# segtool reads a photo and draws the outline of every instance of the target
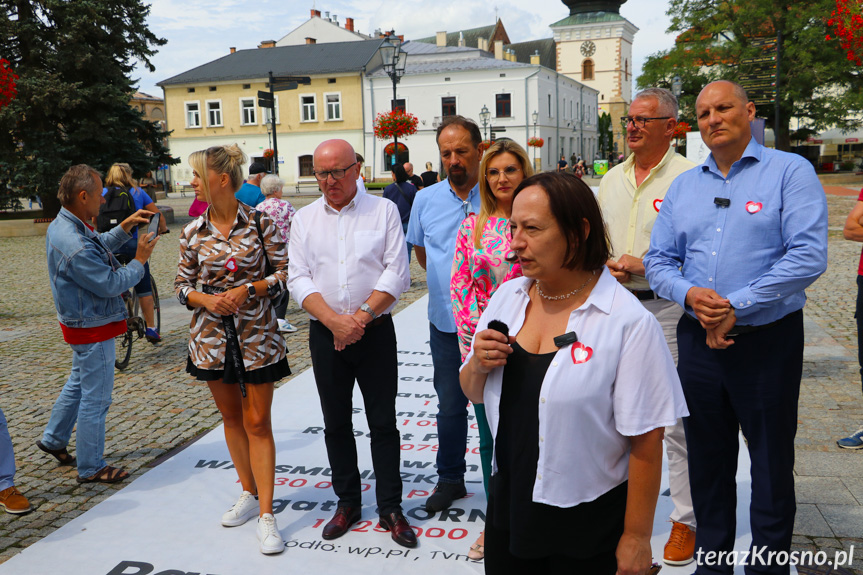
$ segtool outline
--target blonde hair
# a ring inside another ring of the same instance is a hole
[[[124,164],[116,163],[110,167],[105,179],[105,186],[117,186],[125,188],[132,188],[134,184],[131,177],[131,169],[127,170]]]
[[[190,167],[197,173],[208,204],[213,207],[207,174],[210,169],[219,174],[228,174],[232,185],[232,192],[236,192],[243,183],[243,166],[247,159],[245,154],[236,144],[228,145],[213,146],[204,150],[193,152],[188,159]]]
[[[520,165],[524,179],[533,175],[533,168],[530,164],[530,160],[525,150],[513,140],[503,139],[498,140],[487,149],[483,155],[480,167],[479,189],[480,193],[480,210],[477,216],[473,234],[474,246],[478,249],[482,248],[481,243],[482,232],[490,216],[497,208],[497,200],[490,188],[486,174],[489,162],[502,153],[509,153],[516,157]]]

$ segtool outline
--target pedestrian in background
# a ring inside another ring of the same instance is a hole
[[[266,199],[258,205],[257,209],[269,215],[276,224],[283,240],[288,247],[290,242],[290,227],[295,211],[291,203],[282,198],[283,194],[284,181],[274,174],[268,174],[261,181],[261,189]],[[275,309],[280,332],[291,333],[298,331],[296,327],[286,320],[285,317],[289,301],[289,293],[286,289],[273,304]]]
[[[383,197],[395,203],[398,208],[404,233],[407,232],[412,207],[418,190],[410,181],[406,170],[403,165],[396,164],[391,171],[393,183],[384,188]],[[410,261],[412,246],[410,242],[406,242],[408,257],[408,261]]]
[[[7,513],[16,515],[29,513],[32,509],[28,500],[15,486],[14,479],[16,468],[13,447],[8,429],[7,421],[1,408],[0,410],[0,505]]]
[[[251,207],[255,207],[260,203],[264,201],[265,197],[261,191],[260,184],[263,177],[269,173],[264,163],[260,162],[253,162],[249,168],[249,176],[239,189],[235,194],[236,199]]]
[[[863,380],[863,251],[861,253],[856,281],[857,285],[857,296],[854,316],[856,321],[857,329],[858,355],[858,362],[861,367],[861,380]],[[861,190],[858,200],[847,217],[843,233],[845,239],[850,241],[863,242],[863,190]],[[838,440],[837,444],[840,448],[849,449],[863,449],[863,425],[858,430],[847,437]]]
[[[276,225],[268,215],[260,213],[260,227],[256,221],[257,211],[236,198],[235,194],[242,181],[242,166],[246,158],[238,146],[215,146],[191,154],[188,160],[194,175],[191,183],[197,197],[211,204],[206,213],[183,228],[180,240],[180,260],[174,285],[179,301],[193,311],[186,371],[196,379],[207,383],[222,417],[226,442],[242,488],[241,495],[232,508],[222,515],[221,524],[226,527],[237,527],[253,517],[258,518],[256,531],[262,554],[274,554],[284,551],[284,542],[278,529],[272,506],[275,476],[275,447],[272,430],[271,408],[275,382],[290,374],[284,340],[278,333],[276,317],[270,301],[286,289],[287,250]],[[267,259],[275,269],[271,275],[265,275]]]
[[[426,162],[426,171],[421,174],[421,177],[423,181],[423,187],[428,187],[440,181],[440,176],[438,172],[433,171],[433,166],[432,162]]]
[[[97,217],[102,203],[102,181],[98,171],[82,164],[71,167],[60,181],[58,196],[62,207],[57,217],[49,226],[46,238],[46,248],[51,288],[64,340],[71,345],[73,353],[71,373],[53,407],[50,418],[37,447],[57,459],[61,465],[78,465],[77,483],[114,483],[128,478],[129,474],[122,469],[108,465],[104,459],[105,427],[113,389],[116,353],[114,338],[126,333],[126,307],[121,294],[139,282],[144,275],[144,266],[159,239],[151,233],[139,235],[135,257],[125,266],[120,265],[113,253],[127,243],[135,226],[149,222],[151,212],[139,210],[108,232],[97,234],[88,223]],[[74,428],[76,432],[77,460],[66,449]]]

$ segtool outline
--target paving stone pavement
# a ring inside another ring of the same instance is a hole
[[[854,572],[863,575],[863,451],[840,450],[834,442],[863,425],[863,410],[854,318],[856,268],[861,246],[843,239],[841,229],[856,198],[828,195],[830,218],[829,269],[808,291],[804,377],[800,395],[796,474],[798,511],[792,548],[802,551],[826,551],[831,559],[835,550],[855,548]],[[8,420],[18,466],[16,482],[36,509],[24,517],[0,514],[0,564],[111,495],[124,485],[76,485],[74,469],[60,467],[35,447],[49,416],[54,399],[68,376],[71,355],[57,324],[47,276],[44,238],[0,238],[0,357],[4,357],[0,378],[0,404]],[[156,346],[136,341],[129,367],[116,375],[114,397],[108,417],[105,453],[109,463],[123,466],[135,477],[145,472],[154,461],[219,424],[220,419],[206,385],[194,381],[184,372],[189,313],[175,301],[172,288],[178,253],[178,234],[192,197],[172,197],[158,203],[173,206],[177,219],[170,234],[161,238],[150,264],[163,300],[163,344]],[[287,318],[301,330],[287,337],[291,370],[297,375],[310,366],[307,343],[308,319],[293,301]],[[425,273],[412,261],[413,285],[398,305],[401,310],[426,293]],[[307,204],[313,197],[288,198],[297,208]]]

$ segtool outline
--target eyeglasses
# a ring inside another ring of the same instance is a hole
[[[521,171],[521,168],[514,166],[509,166],[502,170],[499,170],[495,168],[488,169],[486,173],[488,180],[490,181],[499,180],[501,173],[505,174],[509,180],[517,173]]]
[[[671,117],[657,117],[625,116],[621,118],[621,125],[625,130],[631,122],[636,129],[643,129],[649,121],[656,120],[662,120],[671,119]]]
[[[345,168],[326,171],[313,171],[314,176],[317,180],[322,182],[328,180],[329,176],[332,176],[334,180],[340,180],[344,178],[347,171],[352,167],[358,163],[355,162]]]

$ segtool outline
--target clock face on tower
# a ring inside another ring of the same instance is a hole
[[[596,52],[596,46],[592,41],[588,40],[583,42],[581,46],[580,50],[583,56],[588,57],[592,56]]]

